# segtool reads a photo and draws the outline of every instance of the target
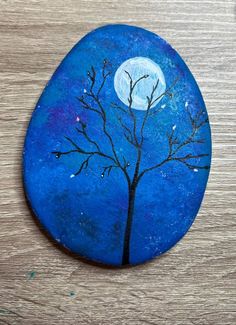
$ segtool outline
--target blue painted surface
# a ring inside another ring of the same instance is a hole
[[[183,60],[171,46],[155,34],[140,28],[123,25],[110,25],[98,29],[85,36],[69,53],[62,62],[45,88],[37,104],[30,123],[25,141],[23,166],[25,190],[30,203],[37,217],[54,239],[70,250],[91,260],[114,265],[121,265],[128,205],[128,188],[126,179],[119,168],[112,169],[110,175],[102,177],[103,167],[111,164],[103,157],[95,156],[89,162],[89,166],[76,177],[72,177],[78,170],[86,157],[78,153],[73,153],[56,158],[52,152],[71,150],[73,146],[64,136],[68,137],[87,150],[93,151],[94,147],[78,134],[75,128],[81,126],[80,122],[86,123],[90,136],[98,142],[103,151],[112,154],[109,142],[103,132],[100,116],[84,109],[77,98],[89,90],[89,79],[87,73],[93,65],[97,75],[97,84],[102,81],[102,67],[104,59],[109,61],[108,71],[112,72],[100,94],[100,98],[105,108],[108,121],[108,129],[114,141],[117,155],[121,161],[125,156],[130,165],[127,169],[129,176],[133,177],[136,155],[136,149],[125,139],[123,131],[117,120],[117,115],[110,103],[116,103],[127,109],[119,100],[114,89],[114,76],[116,71],[123,62],[133,57],[146,57],[157,63],[163,71],[167,87],[178,77],[178,81],[171,91],[173,97],[165,96],[156,107],[167,105],[162,111],[148,120],[144,134],[143,157],[140,168],[144,170],[163,160],[169,154],[167,135],[174,131],[180,142],[188,138],[192,131],[192,127],[187,108],[194,117],[205,106],[201,94],[193,77]],[[204,193],[208,177],[209,169],[190,169],[183,163],[173,160],[145,174],[137,187],[130,243],[130,264],[141,263],[163,253],[177,243],[190,227],[199,209]],[[191,143],[180,150],[179,156],[209,154],[191,161],[192,165],[209,166],[211,155],[211,140],[209,123],[207,123],[197,131],[196,139],[204,139],[204,143]],[[134,110],[139,128],[146,112]],[[130,118],[125,115],[122,120],[132,129]]]

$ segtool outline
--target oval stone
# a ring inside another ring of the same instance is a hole
[[[208,178],[211,156],[211,137],[207,113],[202,96],[194,78],[179,54],[162,38],[144,29],[125,25],[108,25],[93,31],[84,37],[66,56],[45,88],[34,110],[25,141],[23,160],[24,185],[28,200],[37,218],[54,239],[69,250],[89,260],[116,266],[142,263],[167,251],[183,237],[193,222],[202,201]]]

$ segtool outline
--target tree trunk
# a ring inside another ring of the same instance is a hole
[[[128,210],[126,223],[124,239],[123,253],[122,260],[122,265],[126,265],[129,264],[130,256],[130,245],[131,233],[133,217],[134,209],[135,198],[136,186],[137,186],[135,182],[133,182],[129,189],[129,193]]]

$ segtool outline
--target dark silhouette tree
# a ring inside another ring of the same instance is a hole
[[[90,135],[87,125],[81,119],[79,122],[80,127],[76,128],[78,135],[88,142],[89,146],[89,150],[81,146],[78,141],[66,136],[64,137],[71,145],[71,149],[67,151],[52,151],[56,158],[74,153],[84,156],[84,159],[78,169],[72,176],[77,176],[89,166],[90,160],[98,156],[103,158],[107,164],[102,169],[102,177],[109,176],[113,169],[119,169],[126,179],[128,187],[128,207],[124,238],[122,261],[122,265],[129,264],[130,258],[130,245],[131,233],[135,202],[137,188],[142,178],[148,173],[160,167],[169,162],[174,161],[182,164],[190,170],[209,169],[209,165],[202,165],[198,163],[201,158],[209,155],[205,153],[197,154],[181,154],[181,149],[187,148],[191,149],[191,145],[204,143],[204,139],[199,139],[197,136],[198,132],[208,121],[203,108],[193,115],[187,106],[186,109],[191,127],[191,133],[185,136],[184,140],[180,140],[177,135],[175,130],[176,126],[173,126],[170,132],[166,135],[168,142],[168,148],[166,156],[163,160],[144,169],[140,168],[143,157],[143,145],[145,141],[145,130],[146,124],[149,118],[155,119],[156,115],[164,109],[163,106],[157,105],[163,96],[173,97],[172,91],[178,80],[177,78],[171,86],[166,89],[164,93],[155,96],[159,84],[159,80],[156,81],[149,96],[147,96],[147,105],[146,109],[143,113],[141,124],[137,122],[136,111],[132,108],[133,102],[133,95],[135,88],[141,80],[148,78],[148,74],[141,77],[134,81],[128,71],[124,71],[127,75],[129,79],[129,88],[128,107],[113,103],[105,109],[104,105],[100,99],[100,95],[106,83],[107,78],[111,75],[110,64],[107,60],[104,60],[100,78],[97,78],[97,73],[93,66],[87,74],[89,82],[89,89],[82,96],[78,97],[78,101],[83,109],[98,115],[101,119],[102,131],[110,146],[106,152],[101,147],[101,143]],[[130,163],[128,158],[117,154],[114,137],[108,127],[108,109],[113,109],[116,113],[117,120],[123,132],[123,136],[129,144],[135,148],[136,153],[136,157],[131,157],[135,164],[130,168]],[[124,115],[129,116],[131,128],[124,121]]]

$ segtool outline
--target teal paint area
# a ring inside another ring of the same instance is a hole
[[[30,271],[28,272],[27,273],[27,278],[28,280],[32,280],[35,279],[36,275],[36,272],[34,271]]]

